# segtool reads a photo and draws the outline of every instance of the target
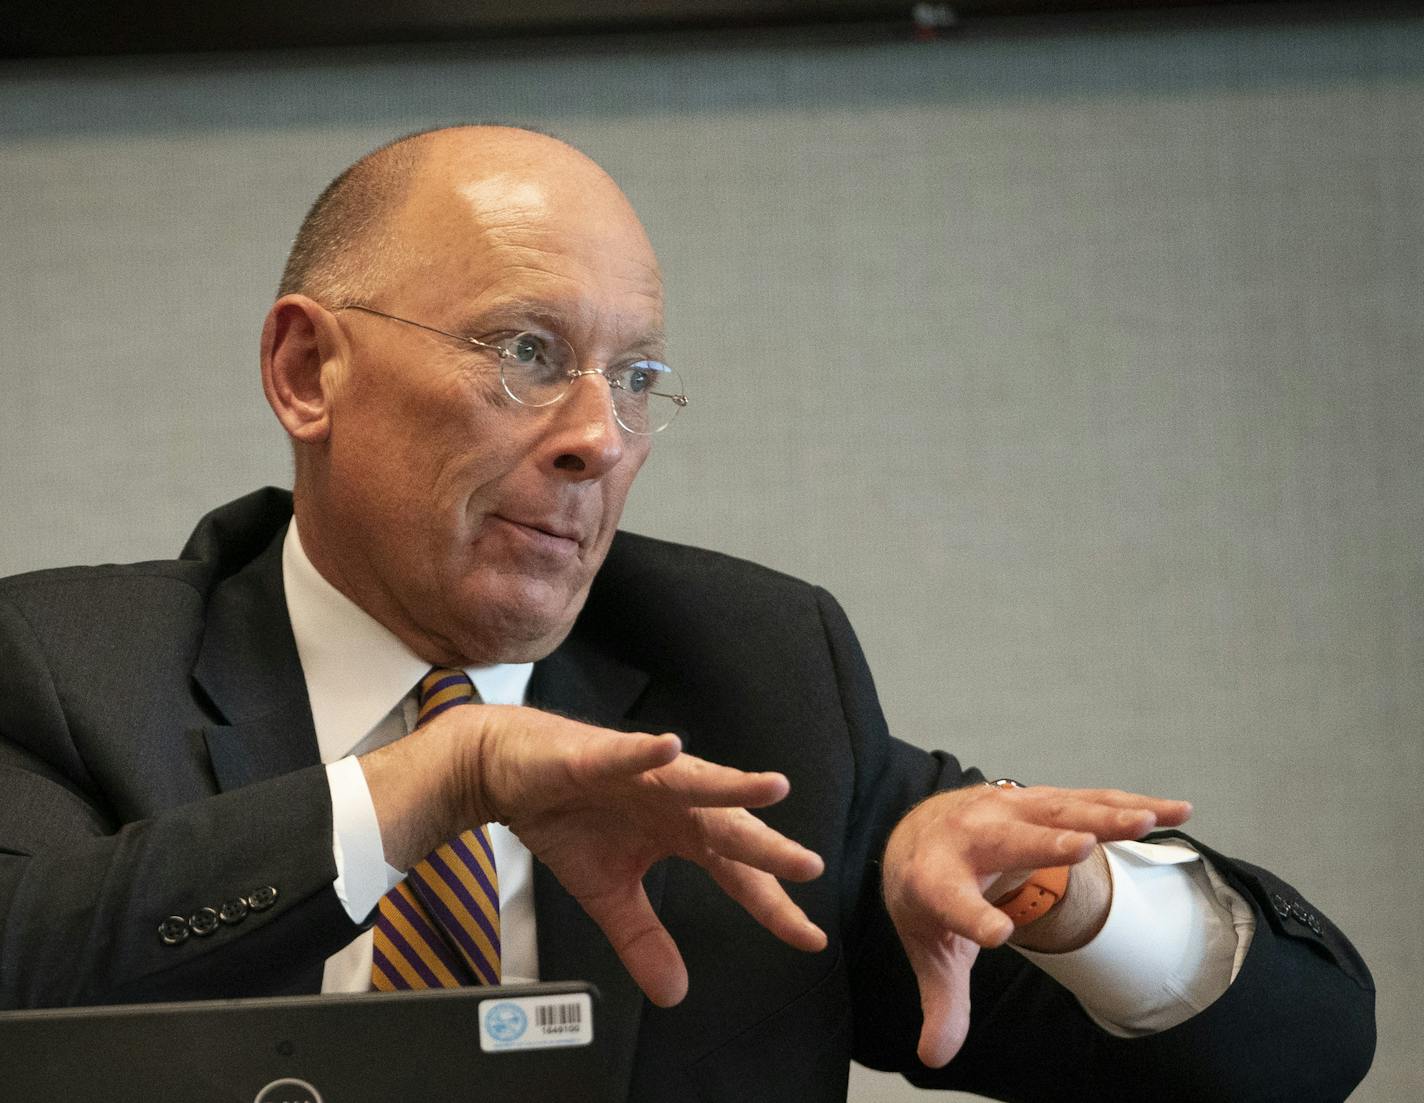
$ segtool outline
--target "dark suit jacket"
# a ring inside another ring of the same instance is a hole
[[[745,768],[785,771],[793,792],[764,818],[825,856],[825,876],[792,892],[831,939],[816,956],[787,949],[743,914],[694,866],[664,862],[649,875],[650,895],[689,963],[691,995],[670,1011],[645,1006],[600,934],[541,865],[535,869],[541,967],[545,979],[591,978],[605,996],[599,1031],[615,1096],[644,1100],[843,1100],[849,1058],[906,1072],[913,1081],[1013,1099],[1230,1099],[1341,1099],[1367,1069],[1374,1044],[1372,980],[1346,939],[1288,885],[1251,866],[1205,851],[1257,911],[1257,932],[1240,977],[1216,1004],[1174,1030],[1126,1041],[1098,1031],[1064,990],[1009,950],[983,953],[973,972],[974,1021],[964,1052],[943,1072],[928,1072],[913,1057],[920,1016],[912,977],[879,898],[877,859],[890,828],[910,805],[937,789],[980,779],[947,755],[923,753],[889,737],[861,651],[840,609],[825,592],[776,573],[711,553],[620,534],[570,638],[534,671],[534,703],[609,726],[680,733],[692,753]],[[311,992],[319,988],[323,960],[357,934],[334,894],[330,803],[282,590],[280,546],[291,498],[270,489],[237,501],[204,519],[178,561],[41,572],[0,582],[0,1007]],[[205,936],[165,945],[160,923],[272,887],[276,903]]]

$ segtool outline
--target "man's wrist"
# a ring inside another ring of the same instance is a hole
[[[398,869],[407,869],[445,841],[473,823],[483,822],[471,808],[471,783],[466,774],[469,753],[464,725],[435,723],[359,758],[381,831],[385,860]],[[472,706],[453,711],[464,713]]]
[[[1065,895],[1070,876],[1071,867],[1065,865],[1039,868],[1033,871],[1012,890],[1000,898],[990,897],[995,907],[1009,916],[1015,927],[1021,927],[1036,921],[1046,915]]]
[[[1014,945],[1043,953],[1064,953],[1081,948],[1094,938],[1106,922],[1112,899],[1112,880],[1102,847],[1098,846],[1086,860],[1071,867],[1065,893],[1044,916],[1016,929],[1009,941]]]
[[[475,705],[459,711],[460,730],[452,735],[451,762],[447,779],[449,790],[446,798],[454,809],[462,830],[469,825],[507,822],[495,807],[488,782],[492,775],[492,764],[496,761],[495,748],[500,725],[487,722],[500,713],[525,711],[519,706]]]

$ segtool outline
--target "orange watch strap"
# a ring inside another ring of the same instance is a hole
[[[1014,895],[993,905],[1010,917],[1015,927],[1022,927],[1046,915],[1065,894],[1068,886],[1070,866],[1036,869]]]

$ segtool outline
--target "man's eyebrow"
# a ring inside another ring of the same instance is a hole
[[[574,319],[569,313],[560,310],[543,301],[508,298],[480,309],[477,314],[472,315],[459,331],[472,336],[480,336],[502,328],[535,326],[549,330],[560,335],[565,335],[578,328]],[[625,344],[631,347],[655,347],[662,350],[666,344],[665,328],[659,324],[646,328]]]
[[[568,316],[544,302],[514,298],[503,298],[470,314],[465,328],[473,329],[506,323],[537,322],[557,327],[566,323]]]

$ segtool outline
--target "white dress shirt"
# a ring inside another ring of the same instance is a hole
[[[405,877],[403,872],[387,865],[373,803],[357,757],[404,736],[414,729],[418,708],[414,690],[431,666],[321,577],[304,552],[294,520],[283,543],[283,574],[287,605],[308,691],[321,760],[326,765],[332,795],[337,892],[353,922],[364,922],[383,894]],[[500,889],[502,975],[509,984],[538,978],[531,854],[506,827],[489,825]],[[322,992],[367,991],[371,986],[372,934],[368,930],[325,963]],[[533,665],[524,663],[466,669],[484,702],[522,705]]]
[[[1187,845],[1114,843],[1105,847],[1114,889],[1109,914],[1101,931],[1080,950],[1059,954],[1019,951],[1064,985],[1102,1028],[1121,1037],[1151,1033],[1178,1024],[1218,998],[1236,977],[1255,928],[1250,907]],[[395,636],[328,583],[305,556],[294,519],[283,543],[283,573],[287,605],[332,795],[337,892],[353,922],[364,922],[382,895],[405,875],[385,863],[376,812],[357,757],[410,733],[416,721],[415,686],[430,668]],[[490,825],[500,887],[503,976],[509,982],[538,979],[531,854],[507,828]],[[323,992],[365,991],[370,988],[372,934],[368,931],[325,963]],[[523,704],[533,664],[512,664],[466,669],[485,703]]]

